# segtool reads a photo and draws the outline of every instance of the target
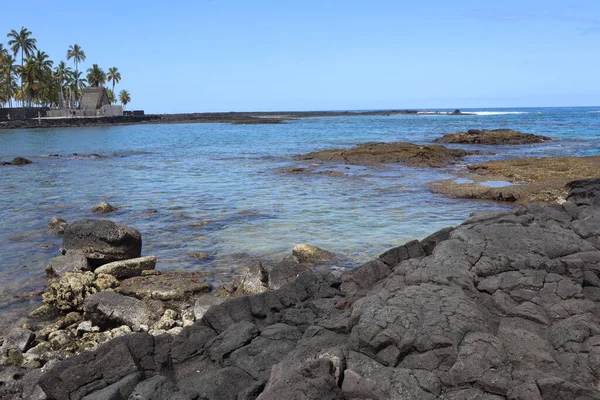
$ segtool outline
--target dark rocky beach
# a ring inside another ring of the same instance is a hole
[[[599,243],[600,180],[594,179],[569,183],[570,195],[562,205],[528,205],[510,212],[477,213],[457,227],[444,229],[423,240],[406,243],[341,276],[308,267],[315,261],[330,259],[328,253],[302,264],[299,259],[279,265],[277,273],[294,279],[273,290],[212,303],[213,296],[201,295],[193,307],[200,317],[173,332],[144,332],[144,324],[155,318],[142,300],[107,289],[85,294],[82,313],[71,310],[54,329],[50,343],[25,328],[12,330],[3,340],[2,398],[93,399],[284,399],[598,399],[600,317]],[[63,246],[67,255],[83,252],[86,265],[139,255],[135,230],[108,224],[100,229],[97,221],[73,223],[66,228]],[[61,340],[59,332],[74,329],[84,336],[112,326],[111,340],[92,351],[78,350],[64,361],[49,361],[42,367],[31,360]],[[106,282],[131,279],[123,266],[106,268],[102,271],[74,273]],[[246,272],[259,286],[271,281],[258,266]],[[176,311],[165,311],[157,323],[175,327]],[[93,245],[88,230],[92,228],[102,240]],[[72,296],[63,296],[64,304],[77,308]],[[142,266],[130,274],[151,277]]]

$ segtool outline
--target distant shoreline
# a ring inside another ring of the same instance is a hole
[[[77,127],[123,125],[146,124],[200,123],[260,124],[278,124],[301,118],[349,116],[380,116],[403,115],[421,115],[421,113],[446,115],[450,116],[461,115],[469,115],[469,113],[451,112],[432,112],[421,110],[379,110],[375,111],[313,111],[245,112],[220,112],[198,113],[164,114],[151,114],[140,116],[91,117],[63,118],[47,118],[20,120],[0,121],[0,130],[46,128],[62,128]]]

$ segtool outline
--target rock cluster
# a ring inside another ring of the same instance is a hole
[[[447,143],[477,144],[498,145],[508,144],[507,145],[542,143],[552,139],[544,136],[520,132],[509,129],[482,130],[470,129],[468,131],[448,134],[434,140],[434,142]]]
[[[9,370],[18,381],[3,373],[2,390],[20,388],[36,398],[69,399],[96,398],[171,399],[448,399],[521,400],[600,399],[600,239],[600,179],[570,183],[571,194],[565,204],[548,206],[530,205],[511,212],[489,212],[475,214],[458,227],[444,229],[421,241],[414,241],[390,250],[376,259],[338,277],[326,271],[313,272],[308,268],[294,280],[277,289],[253,295],[198,305],[199,319],[176,335],[153,335],[142,332],[119,337],[93,351],[83,352],[39,373],[24,374],[23,369]],[[26,333],[14,332],[15,342],[22,346],[31,340]],[[161,319],[168,327],[175,314],[165,312]]]
[[[22,157],[17,157],[12,160],[13,161],[7,162],[0,162],[0,166],[20,166],[25,165],[32,164],[32,161]]]
[[[348,150],[343,150],[337,149],[314,152],[295,157],[300,160],[319,160],[329,162],[338,162],[356,165],[372,165],[398,163],[410,166],[421,167],[442,167],[451,164],[455,164],[463,159],[466,155],[476,154],[477,152],[458,149],[450,149],[443,146],[435,145],[420,145],[404,142],[393,142],[389,143],[368,143],[360,144]]]

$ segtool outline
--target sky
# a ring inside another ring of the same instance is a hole
[[[24,26],[32,32],[40,49],[46,51],[56,63],[65,59],[69,45],[78,43],[88,55],[80,70],[89,68],[95,63],[105,70],[115,65],[121,73],[122,80],[115,90],[127,89],[133,98],[127,109],[142,109],[149,113],[229,111],[412,109],[559,106],[594,106],[600,104],[600,0],[430,0],[426,1],[368,0],[124,0],[118,1],[23,0],[3,2],[0,21],[0,42],[7,44],[6,32]]]

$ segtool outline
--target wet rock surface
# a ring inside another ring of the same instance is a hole
[[[448,134],[434,140],[434,142],[445,143],[477,144],[496,145],[505,145],[527,144],[542,143],[553,139],[545,136],[524,133],[510,129],[504,129],[486,130],[470,129],[469,131]]]
[[[115,207],[107,202],[103,202],[105,201],[99,203],[92,207],[91,211],[94,213],[101,214],[107,214],[118,210],[119,209]]]
[[[54,232],[62,235],[68,224],[66,220],[57,216],[53,216],[49,222],[47,226],[50,229]]]
[[[380,257],[338,277],[326,271],[314,272],[307,268],[297,278],[275,290],[218,302],[197,302],[199,319],[176,335],[130,333],[111,340],[94,351],[87,351],[39,370],[4,366],[1,372],[4,393],[27,390],[54,399],[109,398],[153,398],[155,392],[163,398],[192,399],[516,399],[600,399],[600,302],[600,209],[596,204],[600,195],[600,179],[570,183],[571,194],[563,205],[530,205],[511,212],[477,213],[459,226],[440,231],[421,241],[414,241],[385,252]],[[167,309],[156,327],[169,328],[178,312]],[[27,351],[28,358],[47,349],[44,336]]]
[[[521,203],[535,202],[542,203],[549,203],[562,202],[570,192],[567,185],[571,181],[579,179],[589,179],[600,176],[600,156],[590,157],[565,157],[523,158],[493,161],[477,164],[469,165],[461,176],[462,182],[453,179],[434,182],[431,187],[433,191],[455,198],[469,198]],[[503,184],[495,188],[494,182]]]
[[[341,149],[327,150],[309,153],[295,157],[300,160],[318,160],[330,162],[337,162],[356,165],[365,165],[369,166],[383,164],[398,163],[418,167],[441,167],[456,163],[462,160],[465,156],[478,153],[476,152],[458,149],[451,149],[438,145],[418,145],[406,142],[393,142],[389,143],[368,143],[360,144],[353,148],[345,150]]]

